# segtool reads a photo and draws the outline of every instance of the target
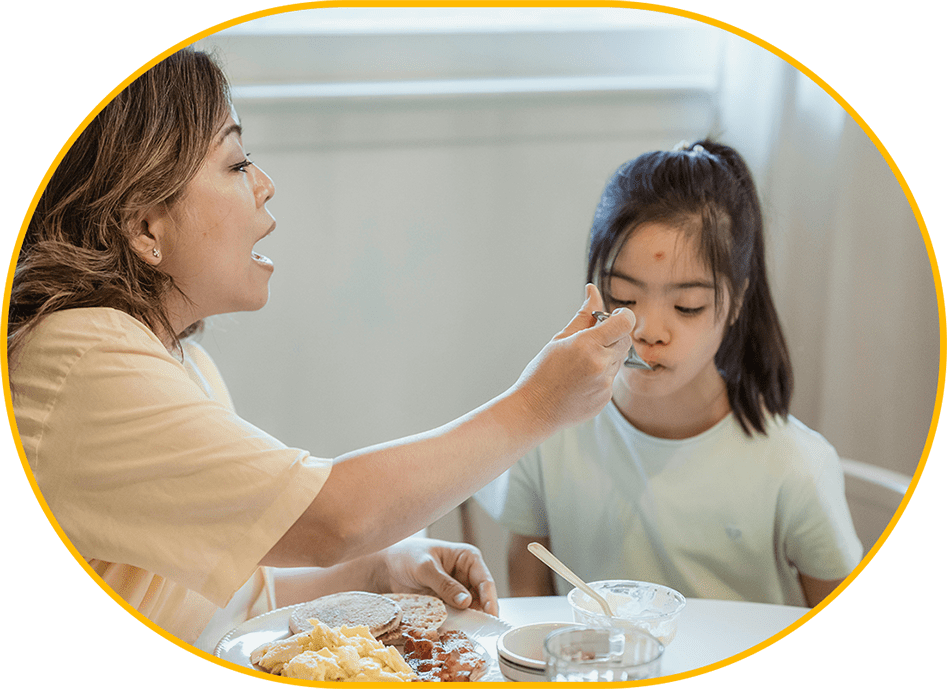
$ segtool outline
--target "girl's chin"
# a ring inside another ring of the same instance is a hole
[[[631,394],[654,395],[662,395],[668,393],[669,383],[669,370],[662,368],[651,371],[640,369],[623,368],[620,374],[620,385]]]

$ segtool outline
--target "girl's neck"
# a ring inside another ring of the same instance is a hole
[[[656,396],[636,394],[618,382],[613,390],[613,401],[620,413],[637,429],[651,436],[666,439],[684,439],[693,437],[711,428],[731,412],[724,379],[714,370],[711,375],[692,383],[685,388],[665,396]]]

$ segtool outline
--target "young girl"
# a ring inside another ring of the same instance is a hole
[[[525,549],[533,539],[544,544],[586,581],[619,578],[645,580],[669,585],[687,596],[815,606],[855,567],[863,553],[847,509],[838,454],[825,439],[789,415],[793,372],[766,278],[761,210],[749,169],[734,149],[704,140],[672,151],[647,153],[621,166],[604,189],[591,229],[587,280],[600,286],[607,309],[626,307],[635,312],[634,348],[653,370],[623,367],[614,384],[612,402],[595,419],[557,434],[527,455],[479,497],[482,503],[511,533],[508,557],[512,595],[553,595],[554,575]]]

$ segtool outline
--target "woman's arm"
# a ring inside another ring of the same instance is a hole
[[[629,310],[619,310],[601,324],[590,313],[603,308],[601,296],[593,286],[589,286],[585,303],[567,327],[542,349],[512,388],[474,411],[435,430],[341,456],[335,462],[327,481],[309,507],[260,563],[278,566],[330,566],[376,551],[407,537],[441,517],[501,473],[531,449],[560,428],[576,424],[597,414],[611,398],[611,384],[630,347],[634,316]]]
[[[550,539],[546,537],[531,537],[510,533],[508,545],[508,580],[511,597],[532,596],[548,596],[555,595],[554,574],[547,566],[527,550],[527,546],[532,542],[537,542],[550,550]]]

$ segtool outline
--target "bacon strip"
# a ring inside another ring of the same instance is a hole
[[[409,635],[405,641],[404,658],[419,677],[419,681],[437,682],[455,682],[474,681],[485,673],[487,664],[474,643],[464,632],[457,630],[449,630],[437,633],[437,639],[418,635]]]

